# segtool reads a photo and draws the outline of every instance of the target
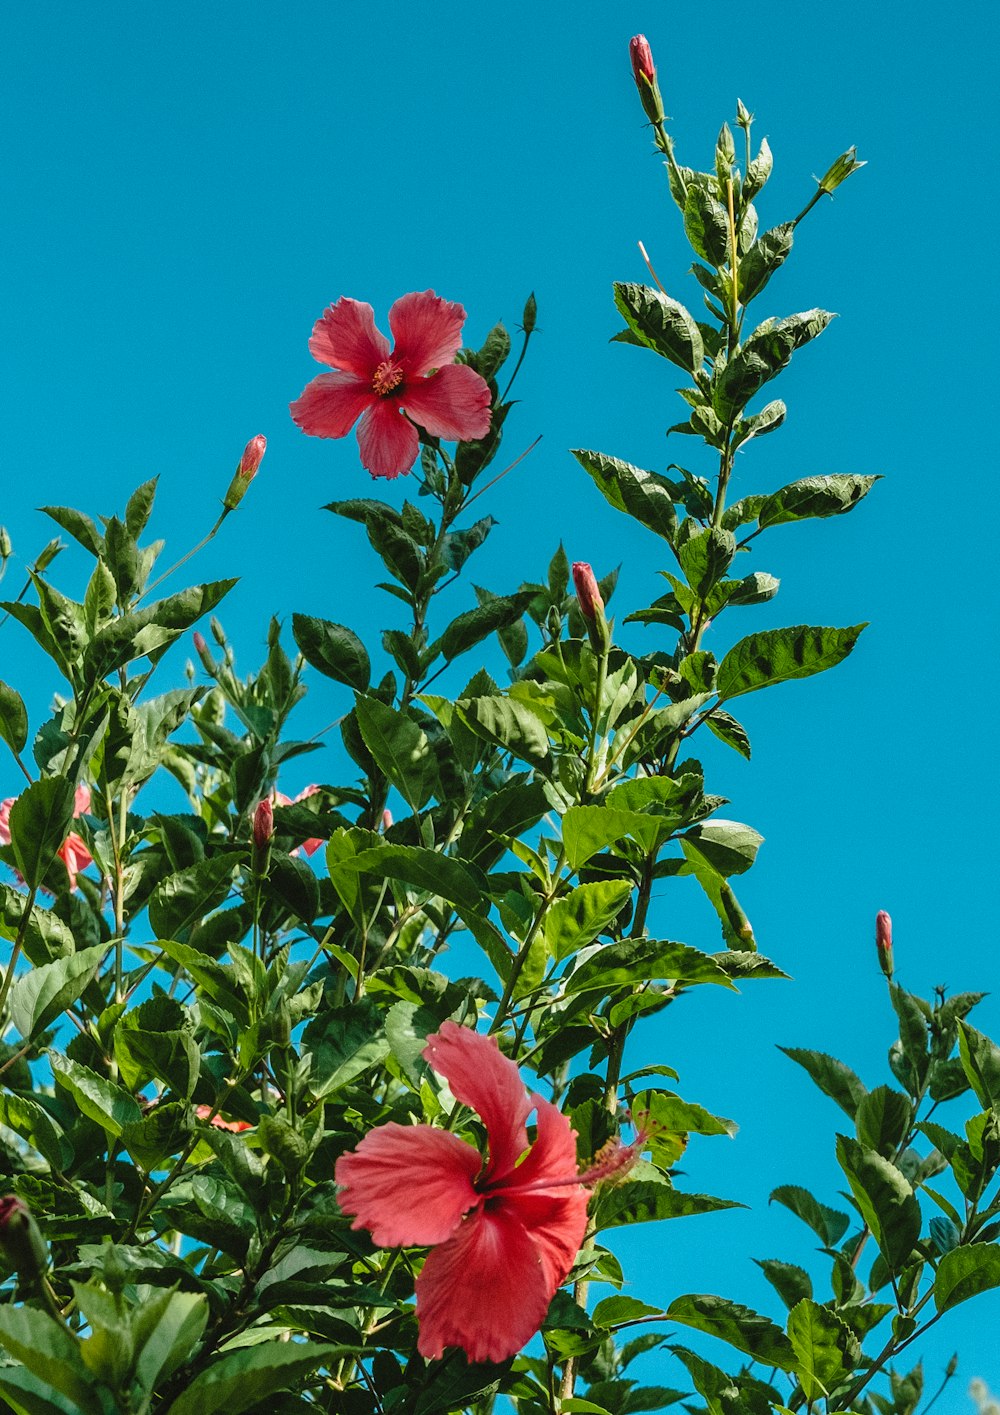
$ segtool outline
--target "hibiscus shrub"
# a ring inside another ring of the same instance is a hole
[[[423,505],[358,496],[326,508],[361,525],[384,566],[394,617],[375,648],[342,624],[296,613],[291,658],[273,621],[262,667],[244,677],[215,618],[182,687],[162,684],[169,649],[225,599],[229,579],[153,598],[162,543],[148,538],[156,485],[140,486],[119,518],[44,508],[94,560],[81,601],[54,587],[49,546],[3,611],[31,634],[62,677],[53,715],[33,728],[17,690],[0,684],[0,732],[27,784],[0,811],[0,934],[7,942],[2,982],[0,1246],[9,1272],[0,1301],[0,1400],[25,1415],[241,1414],[425,1415],[473,1409],[625,1415],[675,1405],[716,1415],[811,1409],[906,1415],[920,1397],[920,1373],[888,1366],[949,1308],[1000,1282],[1000,1049],[965,1020],[981,994],[921,999],[894,982],[890,920],[880,915],[876,947],[900,1030],[889,1056],[893,1082],[867,1089],[847,1065],[812,1050],[787,1052],[849,1117],[829,1185],[848,1188],[841,1210],[790,1182],[773,1191],[819,1241],[827,1282],[790,1260],[759,1260],[777,1295],[771,1316],[724,1296],[680,1292],[663,1308],[643,1302],[643,1272],[623,1276],[614,1229],[715,1212],[739,1200],[690,1192],[676,1168],[691,1135],[727,1135],[734,1126],[674,1090],[676,1060],[637,1068],[626,1055],[632,1031],[691,992],[786,976],[758,947],[732,881],[753,866],[761,837],[720,813],[689,740],[708,733],[748,757],[748,733],[730,710],[740,697],[838,664],[864,626],[775,628],[727,642],[720,616],[774,598],[774,577],[733,567],[773,527],[850,512],[873,486],[874,476],[821,475],[728,502],[735,451],[783,423],[783,402],[748,407],[831,317],[818,309],[745,327],[747,310],[790,253],[797,223],[860,164],[845,153],[797,218],[759,233],[755,204],[772,162],[765,142],[752,157],[750,114],[739,105],[747,162],[724,125],[710,173],[678,164],[647,44],[632,44],[633,73],[695,256],[709,320],[701,322],[656,285],[616,284],[620,336],[683,371],[687,419],[672,431],[706,445],[714,471],[663,475],[594,450],[574,454],[607,502],[648,529],[670,591],[622,621],[653,627],[643,651],[627,648],[606,613],[616,579],[555,551],[543,580],[461,599],[452,588],[495,525],[479,508],[505,432],[511,384],[534,331],[534,299],[525,307],[518,361],[502,325],[477,350],[460,348],[464,310],[428,292],[406,295],[391,309],[392,349],[365,304],[341,298],[318,321],[309,347],[328,366],[292,407],[305,432],[344,438],[358,419],[362,461],[376,477],[414,476]],[[340,720],[340,779],[281,791],[314,741],[296,738],[292,718],[308,682]],[[691,876],[704,893],[710,949],[661,938],[651,900],[675,876]],[[262,436],[247,445],[212,535],[237,508],[265,454]],[[964,1132],[941,1123],[949,1102],[965,1115]]]

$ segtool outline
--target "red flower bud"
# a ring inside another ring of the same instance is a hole
[[[650,47],[645,35],[639,33],[629,41],[629,49],[633,72],[637,85],[643,79],[650,84],[656,79],[656,71]]]
[[[893,960],[892,923],[890,915],[886,911],[882,910],[877,913],[876,920],[876,943],[879,961],[881,969],[886,978],[891,979],[894,971]]]
[[[256,475],[266,450],[267,442],[265,435],[258,434],[247,443],[242,456],[239,468],[239,475],[248,481]]]
[[[260,801],[255,810],[253,820],[253,838],[256,851],[263,854],[266,850],[274,833],[273,808],[270,797],[266,797]]]
[[[236,509],[257,472],[266,449],[266,437],[259,433],[247,443],[238,466],[223,501],[224,507],[228,510]]]
[[[48,1249],[28,1205],[16,1195],[8,1194],[0,1198],[0,1257],[5,1260],[9,1270],[15,1271],[23,1278],[39,1277],[46,1270],[49,1260]]]
[[[592,567],[586,562],[575,562],[572,566],[572,574],[581,612],[588,623],[595,620],[598,610],[603,611],[604,605]]]
[[[382,817],[382,825],[383,831],[386,831],[392,827],[393,823],[393,817],[391,811],[387,808],[383,810]]]
[[[633,74],[643,108],[650,121],[658,126],[666,119],[650,46],[645,36],[639,33],[630,40],[629,49]]]

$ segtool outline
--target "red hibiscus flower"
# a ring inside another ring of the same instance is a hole
[[[306,434],[333,439],[346,436],[360,416],[358,435],[362,463],[373,477],[394,478],[409,471],[418,454],[417,424],[432,436],[454,441],[481,438],[489,431],[491,396],[487,384],[471,367],[453,362],[461,344],[461,331],[466,315],[462,305],[446,301],[429,290],[405,294],[390,308],[389,323],[396,342],[392,351],[386,338],[375,327],[372,306],[344,296],[326,310],[314,327],[308,347],[318,362],[330,365],[334,371],[317,376],[290,407],[293,420]]]
[[[66,866],[71,890],[77,888],[77,874],[93,862],[93,858],[79,834],[70,832],[57,853]],[[0,802],[0,844],[9,845],[11,841],[9,822],[10,811],[16,799],[11,797]],[[75,788],[74,819],[89,811],[91,800],[91,793],[88,786],[81,784]]]
[[[210,1122],[212,1127],[235,1133],[239,1133],[254,1128],[249,1122],[237,1120],[233,1121],[227,1120],[217,1114],[213,1115],[212,1108],[207,1105],[200,1105],[195,1107],[195,1115],[202,1120],[208,1120],[209,1116],[213,1116]]]
[[[477,1111],[487,1131],[489,1154],[486,1164],[477,1149],[452,1133],[426,1125],[404,1126],[392,1121],[370,1132],[354,1152],[340,1157],[336,1166],[340,1206],[382,1246],[432,1246],[416,1284],[420,1353],[427,1359],[440,1359],[446,1346],[461,1347],[472,1362],[503,1361],[517,1352],[541,1326],[554,1293],[566,1279],[584,1237],[588,1196],[584,1185],[620,1167],[615,1163],[581,1176],[577,1171],[575,1135],[561,1111],[537,1094],[528,1095],[515,1064],[501,1054],[495,1040],[448,1021],[428,1041],[423,1056],[447,1080],[455,1099]],[[537,1137],[529,1149],[525,1121],[533,1109],[537,1116]]]

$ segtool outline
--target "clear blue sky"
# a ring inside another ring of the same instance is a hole
[[[582,444],[657,467],[679,454],[661,439],[682,411],[669,370],[651,355],[612,344],[611,280],[644,278],[635,242],[642,238],[670,292],[696,303],[680,229],[631,86],[625,44],[637,29],[651,38],[681,160],[706,166],[719,125],[743,98],[777,154],[762,214],[769,225],[798,211],[827,164],[852,141],[870,165],[801,227],[794,259],[768,290],[768,313],[824,305],[842,316],[782,381],[789,424],[741,458],[739,491],[767,490],[811,472],[882,472],[886,479],[853,515],[765,536],[753,566],[782,576],[779,599],[745,624],[873,622],[852,659],[834,673],[746,701],[755,761],[711,753],[712,782],[768,840],[743,891],[761,943],[797,980],[748,988],[743,999],[694,996],[647,1028],[636,1048],[681,1066],[685,1093],[741,1121],[738,1140],[691,1146],[692,1182],[752,1202],[753,1212],[667,1225],[640,1238],[653,1260],[644,1298],[711,1289],[763,1306],[769,1292],[749,1256],[802,1259],[806,1229],[765,1205],[774,1183],[805,1182],[834,1199],[833,1133],[841,1116],[774,1047],[775,1042],[833,1050],[876,1084],[893,1031],[870,944],[875,910],[892,910],[901,978],[911,988],[987,988],[996,981],[996,931],[995,576],[986,552],[995,452],[980,380],[999,313],[989,254],[999,214],[992,168],[998,18],[993,4],[881,3],[668,6],[661,3],[358,4],[238,5],[6,7],[0,21],[3,220],[0,224],[1,519],[29,558],[50,534],[37,504],[65,502],[112,514],[141,479],[161,474],[158,526],[177,554],[207,530],[244,441],[261,430],[271,445],[252,494],[199,564],[200,576],[243,575],[222,616],[247,668],[261,655],[267,614],[306,610],[374,632],[393,622],[394,602],[368,589],[376,566],[359,530],[316,509],[333,497],[372,493],[353,443],[307,440],[289,422],[287,404],[317,370],[305,347],[313,319],[341,293],[372,302],[381,322],[396,295],[429,286],[467,306],[470,343],[501,317],[513,326],[530,289],[538,292],[539,330],[506,433],[512,456],[541,432],[543,444],[488,500],[500,524],[475,563],[476,579],[502,591],[541,574],[558,540],[602,571],[622,562],[620,602],[630,608],[659,594],[654,539],[608,510],[565,449]],[[967,1408],[957,1388],[978,1373],[997,1386],[997,1294],[944,1320],[923,1348],[931,1375],[958,1346],[963,1368],[940,1413]],[[654,923],[661,933],[714,947],[712,923],[683,890],[670,885]],[[40,665],[12,624],[5,629],[3,677],[19,683]],[[309,732],[343,710],[338,688],[319,680],[302,719]],[[31,705],[36,726],[57,683],[39,677]],[[81,586],[85,558],[72,550],[57,569]],[[1000,1005],[992,998],[980,1011],[981,1025],[1000,1032]],[[12,769],[0,761],[0,795],[19,788]],[[315,756],[301,770],[337,779]]]

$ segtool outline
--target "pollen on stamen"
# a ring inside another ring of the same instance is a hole
[[[625,1177],[639,1159],[648,1141],[648,1132],[640,1127],[634,1141],[624,1145],[619,1136],[611,1139],[597,1151],[591,1165],[578,1176],[578,1182],[589,1187],[602,1182],[616,1183]]]
[[[372,378],[372,389],[380,397],[388,394],[398,387],[403,380],[403,370],[399,365],[390,359],[379,364],[376,368]]]

